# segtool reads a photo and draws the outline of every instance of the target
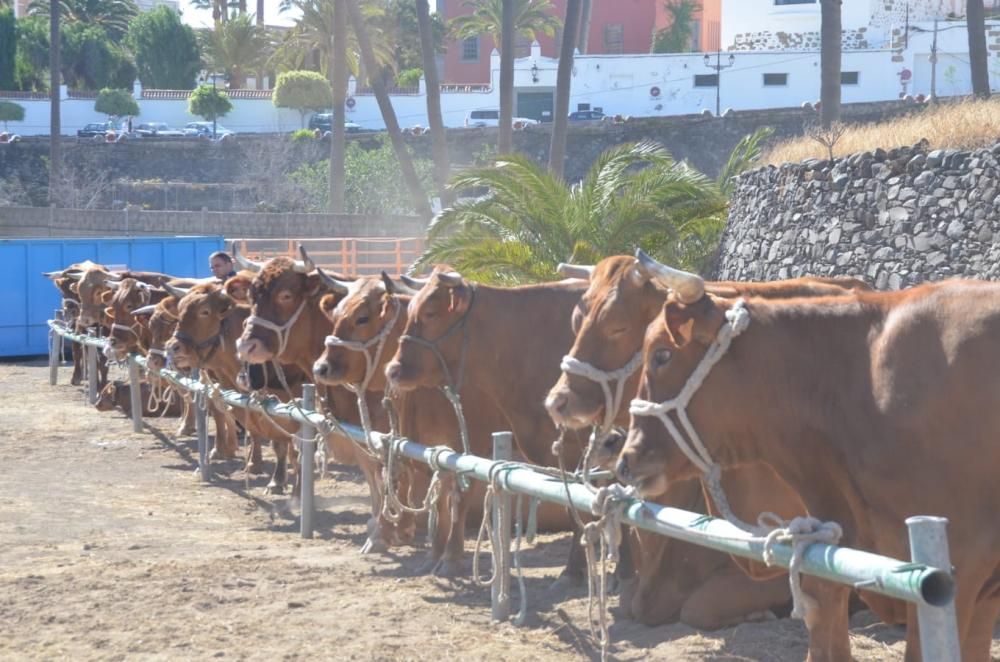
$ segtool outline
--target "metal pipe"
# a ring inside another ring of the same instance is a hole
[[[129,373],[130,399],[132,424],[133,432],[138,433],[143,431],[143,419],[141,389],[141,375],[139,365],[132,356],[128,358]]]
[[[314,461],[316,449],[316,428],[311,422],[302,422],[299,429],[300,447],[301,497],[301,537],[311,539],[314,531]],[[303,384],[302,405],[303,409],[312,410],[315,406],[315,384]]]
[[[87,361],[87,379],[88,383],[87,394],[89,404],[96,405],[98,398],[98,391],[97,387],[98,381],[98,348],[92,345],[86,345],[85,350]]]
[[[193,400],[196,416],[196,426],[198,453],[198,469],[202,482],[210,482],[212,472],[209,457],[209,452],[206,393],[202,391],[196,394]],[[191,373],[195,381],[199,375],[199,371],[196,367]]]
[[[61,336],[54,329],[50,329],[49,336],[49,381],[50,385],[57,385],[59,362],[59,348]]]
[[[923,660],[939,660],[943,662],[960,662],[960,647],[957,631],[957,620],[953,600],[941,606],[918,603],[917,610],[919,637],[922,656]],[[906,519],[908,530],[912,561],[916,564],[924,564],[940,568],[951,568],[946,528],[948,520],[942,517],[917,516]]]
[[[511,554],[510,548],[511,536],[511,495],[504,490],[493,494],[492,518],[494,567],[493,571],[494,579],[491,588],[492,621],[506,621],[510,614],[510,570]],[[492,436],[494,462],[506,462],[512,460],[512,434],[508,432],[495,432]]]
[[[810,575],[851,585],[863,584],[866,590],[919,605],[944,606],[953,603],[955,584],[950,571],[922,563],[909,563],[858,550],[817,543],[810,546],[804,554],[802,571]],[[763,543],[724,520],[638,500],[629,500],[622,518],[623,523],[705,547],[755,560],[762,561]],[[570,483],[568,499],[561,480],[538,473],[527,466],[500,470],[502,488],[548,502],[568,505],[589,512],[593,501],[592,493],[581,485]],[[489,481],[495,462],[488,459],[430,448],[402,438],[394,442],[398,451],[410,458],[430,464],[432,454],[436,464],[447,470],[471,475],[480,480]],[[272,416],[314,424],[323,434],[331,429],[322,414],[304,411],[273,398],[258,403],[235,391],[223,390],[220,395],[226,403],[241,408],[265,412]],[[173,371],[163,369],[161,376],[196,393],[205,393],[206,387]],[[793,552],[788,545],[775,545],[774,550],[776,565],[787,568]],[[364,434],[357,426],[341,423],[340,428],[358,442],[364,441]],[[60,334],[73,339],[74,334],[59,329]],[[136,357],[137,362],[145,366],[144,357]]]

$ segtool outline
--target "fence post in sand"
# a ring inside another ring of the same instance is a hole
[[[506,621],[510,614],[510,578],[511,550],[510,552],[512,513],[512,498],[509,492],[498,491],[493,494],[492,518],[493,540],[492,539],[494,566],[493,571],[494,579],[491,590],[492,621]],[[512,432],[497,432],[492,435],[494,461],[508,461],[512,459]]]
[[[298,437],[300,441],[301,502],[301,514],[300,529],[302,538],[313,538],[314,500],[314,462],[317,442],[315,437],[317,428],[311,423],[302,422],[299,428]],[[315,410],[315,384],[303,384],[302,408],[307,411]]]

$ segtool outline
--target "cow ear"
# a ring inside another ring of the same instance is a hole
[[[248,294],[251,286],[251,279],[241,272],[235,276],[228,278],[223,286],[226,294],[233,299],[245,303],[250,303]]]
[[[449,288],[449,312],[453,312],[460,315],[465,313],[468,309],[471,299],[469,287],[464,286]]]
[[[161,301],[161,305],[168,316],[175,320],[177,320],[179,316],[178,309],[178,301],[176,297],[170,296]]]
[[[338,295],[327,293],[321,299],[319,303],[320,309],[323,314],[329,318],[332,318],[333,312],[341,297]]]
[[[236,306],[236,301],[221,290],[217,292],[218,308],[219,313],[224,315],[228,313],[232,308]]]
[[[694,319],[692,307],[674,300],[669,300],[665,305],[663,310],[666,332],[671,342],[678,348],[683,347],[689,343],[693,336]]]
[[[151,296],[150,290],[146,288],[140,288],[140,298],[143,305],[148,304],[150,300]]]
[[[69,289],[74,293],[78,295],[79,295],[79,282],[74,282],[69,285]]]

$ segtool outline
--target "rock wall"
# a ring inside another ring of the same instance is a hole
[[[817,160],[756,170],[740,176],[731,203],[730,215],[713,274],[718,279],[765,280],[810,275],[857,275],[880,289],[893,289],[955,276],[990,279],[1000,277],[1000,145],[971,151],[943,150],[928,151],[924,143],[912,147],[861,153],[833,161]]]

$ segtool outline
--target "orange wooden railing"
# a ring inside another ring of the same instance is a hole
[[[424,250],[423,238],[404,238],[335,238],[271,239],[235,239],[242,254],[252,259],[260,261],[281,255],[298,257],[298,244],[304,245],[313,261],[321,267],[340,274],[352,276],[365,275],[377,275],[383,270],[394,276],[405,273]]]

